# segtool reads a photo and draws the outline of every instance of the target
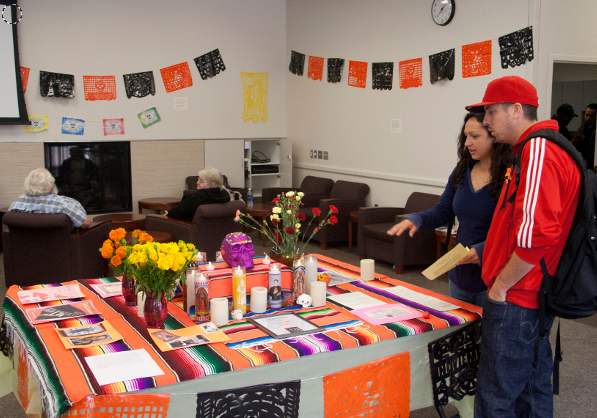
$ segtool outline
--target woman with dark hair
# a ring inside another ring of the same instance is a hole
[[[511,145],[497,143],[483,124],[484,114],[467,113],[458,140],[458,162],[437,205],[426,211],[408,214],[405,219],[386,232],[390,235],[399,235],[408,229],[411,237],[420,229],[433,229],[447,224],[454,216],[458,217],[459,225],[455,242],[470,248],[469,254],[459,261],[457,266],[449,271],[450,287],[450,295],[455,298],[481,307],[486,297],[487,289],[481,277],[481,263],[485,241],[499,197],[507,169],[512,164],[514,157]]]

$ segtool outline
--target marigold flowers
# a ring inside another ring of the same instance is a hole
[[[104,242],[99,250],[103,258],[109,260],[109,263],[113,268],[115,275],[120,275],[124,273],[130,273],[130,264],[128,261],[129,254],[131,253],[133,246],[129,245],[126,240],[126,231],[122,227],[109,232],[109,238]],[[135,230],[132,232],[133,240],[133,244],[152,242],[154,237],[140,230]]]
[[[125,238],[126,234],[126,230],[123,228],[113,229],[109,234],[109,238],[113,241],[117,242],[120,241]]]

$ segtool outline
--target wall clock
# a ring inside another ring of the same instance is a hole
[[[444,26],[450,23],[454,16],[455,10],[455,0],[433,0],[432,4],[431,13],[432,18],[435,23],[439,25]]]

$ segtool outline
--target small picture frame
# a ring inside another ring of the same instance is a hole
[[[326,330],[293,312],[285,312],[255,317],[245,318],[258,328],[265,332],[273,338],[280,339],[292,338],[301,335],[324,332]]]

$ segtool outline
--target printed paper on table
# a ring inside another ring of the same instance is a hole
[[[492,46],[492,40],[462,46],[462,74],[463,78],[473,77],[491,74]]]
[[[456,263],[469,253],[470,249],[463,246],[460,243],[421,273],[430,280],[433,280],[440,276],[444,274],[453,268],[456,267]]]
[[[29,75],[30,73],[30,68],[25,67],[21,66],[20,68],[22,84],[23,92],[23,94],[25,94],[27,89]]]
[[[403,304],[392,303],[381,306],[375,306],[352,310],[351,313],[374,325],[381,325],[387,323],[416,318],[423,316],[423,313],[407,306]]]
[[[264,123],[268,120],[267,103],[268,77],[268,72],[263,72],[259,73],[255,72],[241,72],[241,75],[243,87],[243,100],[244,104],[243,115],[243,121],[246,122],[251,121],[256,124],[260,119]]]
[[[438,311],[445,311],[457,309],[461,308],[456,305],[416,291],[402,286],[396,286],[394,287],[385,288],[384,290],[397,296],[410,301]]]
[[[308,78],[321,81],[322,79],[324,62],[324,58],[312,56],[309,56]]]
[[[58,305],[29,309],[25,311],[31,323],[35,325],[41,323],[67,319],[90,315],[95,315],[100,313],[95,307],[92,302],[93,301],[85,300],[84,301],[67,304]]]
[[[43,131],[48,129],[48,115],[28,115],[30,123],[29,125],[25,125],[25,132],[32,133]]]
[[[86,101],[99,101],[101,100],[108,101],[116,99],[116,83],[115,76],[83,76],[84,92],[84,96]]]
[[[122,336],[112,327],[110,323],[106,321],[95,324],[68,328],[55,329],[61,341],[64,345],[66,349],[71,349],[96,346],[114,342],[122,339]]]
[[[422,58],[407,60],[399,62],[399,68],[400,88],[403,89],[414,88],[422,86]]]
[[[192,78],[189,66],[187,62],[174,65],[160,69],[161,76],[167,93],[168,93],[192,86]]]
[[[147,329],[150,335],[158,347],[162,351],[168,351],[200,345],[218,342],[230,341],[230,338],[216,327],[212,322],[175,330]]]
[[[119,135],[124,134],[124,118],[118,119],[103,119],[104,135]]]
[[[72,284],[70,285],[22,291],[18,292],[18,298],[22,304],[38,303],[59,300],[79,298],[84,298],[85,296],[81,291],[78,284]]]
[[[364,88],[366,87],[366,81],[368,62],[349,61],[349,66],[348,85],[355,87]]]
[[[360,309],[375,306],[375,307],[387,304],[386,303],[370,296],[359,291],[348,293],[327,297],[328,300],[335,302],[345,307],[350,310]]]
[[[91,284],[91,287],[103,298],[105,298],[122,295],[122,282],[114,282],[116,283],[95,284]]]
[[[165,374],[145,349],[139,349],[86,357],[85,360],[97,381],[100,386],[123,381],[147,377],[151,377]]]

